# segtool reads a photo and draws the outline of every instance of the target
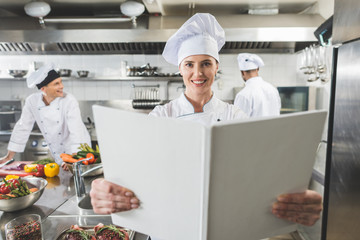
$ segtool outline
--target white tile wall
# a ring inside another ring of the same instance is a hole
[[[89,77],[112,78],[118,78],[120,75],[120,61],[127,61],[129,66],[140,66],[148,63],[152,66],[158,66],[159,72],[166,73],[174,73],[178,71],[178,68],[169,64],[163,59],[161,55],[59,55],[33,55],[29,56],[0,56],[0,96],[0,100],[23,99],[28,95],[36,90],[26,88],[25,81],[13,80],[9,80],[8,69],[29,69],[33,62],[41,62],[39,63],[53,62],[59,68],[72,69],[72,79],[68,79],[64,80],[65,91],[72,93],[79,100],[103,100],[128,99],[132,97],[132,82],[108,81],[92,81],[84,79],[76,79],[78,70],[86,70],[90,71]],[[296,54],[259,54],[265,62],[265,66],[260,69],[261,76],[275,86],[306,85],[306,79],[297,70],[297,58]],[[223,72],[213,86],[213,90],[218,97],[224,100],[233,100],[234,96],[233,89],[235,87],[243,86],[244,83],[239,72],[236,58],[238,54],[224,54],[220,56],[220,64],[219,69]],[[182,92],[181,84],[170,84],[169,95],[170,100],[176,97]],[[160,96],[165,97],[165,90],[163,90]],[[140,82],[134,82],[136,85]]]

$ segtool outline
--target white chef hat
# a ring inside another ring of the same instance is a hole
[[[239,69],[242,71],[252,70],[264,66],[264,62],[263,61],[259,56],[255,54],[245,53],[240,53],[237,58],[238,62]]]
[[[46,64],[31,74],[27,79],[27,85],[29,88],[33,88],[37,87],[39,89],[46,85],[52,81],[60,77],[60,76],[54,69],[54,64],[52,63],[48,64]]]
[[[218,53],[225,43],[225,32],[212,14],[204,13],[197,13],[185,22],[178,30],[178,31],[169,38],[162,54],[166,61],[174,65],[179,65],[183,59],[189,56],[204,54],[212,56],[219,62],[219,55]]]

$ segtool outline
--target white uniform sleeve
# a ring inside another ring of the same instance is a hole
[[[79,107],[78,103],[74,97],[70,95],[69,96],[70,100],[66,107],[66,121],[70,134],[70,141],[69,145],[71,149],[70,149],[72,154],[78,151],[78,146],[79,148],[80,144],[86,143],[90,145],[91,147],[91,139],[89,133],[86,128],[81,118],[80,108]]]
[[[18,152],[23,152],[25,148],[27,142],[34,125],[35,121],[34,114],[33,116],[32,110],[31,101],[27,98],[24,105],[20,119],[19,119],[14,128],[8,145],[8,149],[9,151]]]
[[[238,95],[237,93],[234,103],[234,105],[241,109],[243,112],[249,116],[251,116],[252,112],[252,104],[250,99],[244,96],[239,93]]]

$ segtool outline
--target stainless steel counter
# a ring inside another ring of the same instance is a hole
[[[78,200],[75,194],[75,189],[72,173],[61,170],[59,176],[52,178],[47,178],[48,184],[41,198],[32,206],[26,209],[15,212],[4,212],[0,211],[0,225],[1,231],[0,240],[5,239],[4,226],[8,222],[14,218],[27,214],[39,214],[42,219],[44,240],[55,240],[57,236],[66,229],[67,229],[72,225],[77,224],[83,226],[94,226],[101,222],[104,224],[111,224],[111,215],[100,215],[96,214],[91,210],[78,208]],[[85,179],[86,192],[89,192],[92,180],[97,177],[90,177]],[[136,233],[134,239],[135,240],[146,240],[147,236],[140,233]]]

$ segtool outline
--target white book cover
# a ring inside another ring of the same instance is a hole
[[[176,119],[155,117],[99,106],[93,107],[97,135],[104,169],[104,178],[133,190],[141,202],[141,207],[134,210],[112,214],[113,223],[164,240],[202,240],[239,239],[256,240],[297,230],[297,224],[276,218],[271,212],[271,206],[279,194],[304,191],[308,185],[311,175],[317,148],[320,142],[326,115],[326,111],[317,111],[282,115],[277,117],[228,121],[208,126],[193,122]]]

